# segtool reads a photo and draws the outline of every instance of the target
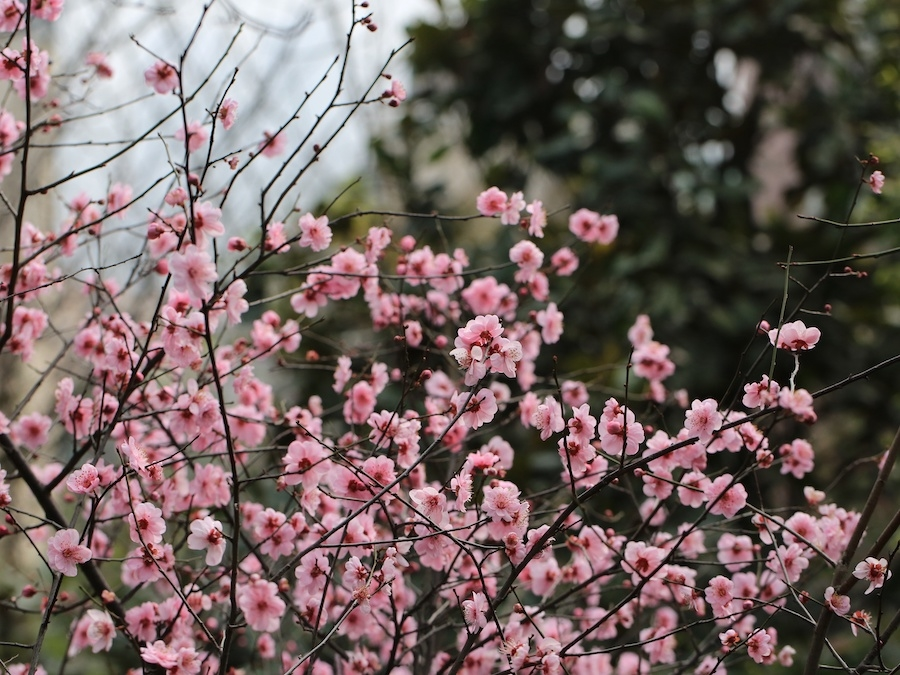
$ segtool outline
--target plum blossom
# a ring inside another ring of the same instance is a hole
[[[487,626],[487,617],[486,615],[490,608],[486,595],[477,591],[472,593],[472,598],[462,602],[463,614],[468,630],[475,634]]]
[[[237,115],[238,103],[234,100],[229,98],[225,98],[220,105],[217,114],[217,119],[221,122],[222,126],[225,130],[229,130],[233,125]]]
[[[390,88],[384,91],[381,96],[383,99],[387,99],[388,103],[391,107],[396,107],[407,98],[407,92],[403,84],[398,79],[392,79]]]
[[[171,92],[178,86],[179,82],[178,74],[174,67],[162,61],[158,61],[145,71],[144,75],[147,85],[152,87],[158,94],[166,94]]]
[[[324,250],[330,245],[332,238],[332,231],[329,225],[329,221],[328,217],[324,215],[316,219],[311,213],[307,213],[299,218],[298,226],[301,231],[301,237],[298,244],[302,247],[307,247],[316,252]]]
[[[476,202],[476,206],[480,214],[487,217],[497,216],[506,210],[508,201],[506,193],[500,190],[496,187],[492,187],[478,195]]]
[[[780,329],[772,329],[768,331],[770,343],[781,349],[797,352],[807,351],[815,347],[821,336],[820,329],[813,327],[807,327],[803,321],[798,320],[784,324]]]
[[[583,208],[570,215],[569,220],[569,230],[580,239],[588,243],[599,243],[605,245],[612,243],[618,234],[619,226],[618,218],[614,215],[601,215],[596,212]]]
[[[783,474],[792,474],[795,478],[800,479],[806,474],[813,470],[814,466],[814,452],[812,446],[808,441],[801,439],[796,439],[789,444],[784,444],[779,448],[779,453],[783,460],[780,472]]]
[[[881,587],[885,581],[891,578],[892,573],[888,568],[888,563],[885,558],[877,559],[873,557],[869,557],[857,564],[853,572],[853,576],[859,579],[869,581],[869,586],[864,594],[869,594],[874,590]]]
[[[826,607],[837,614],[842,616],[847,614],[850,609],[850,598],[845,595],[838,594],[835,590],[833,586],[829,586],[825,591],[824,595],[826,603]]]
[[[87,623],[86,637],[93,653],[110,650],[115,636],[115,626],[111,618],[107,612],[95,609],[88,609],[85,616]]]
[[[709,509],[711,514],[720,514],[728,518],[732,518],[746,505],[747,495],[746,489],[739,483],[731,485],[733,479],[732,475],[727,473],[718,477],[705,487],[704,491],[707,501],[711,503]]]
[[[169,268],[172,275],[173,286],[177,289],[188,293],[192,300],[208,300],[212,295],[211,284],[215,282],[218,278],[215,264],[207,253],[191,243],[183,253],[174,253],[169,260]]]
[[[205,564],[209,566],[218,565],[221,561],[224,554],[226,543],[221,522],[208,516],[203,518],[192,521],[190,525],[190,534],[187,541],[188,548],[192,550],[206,550]]]
[[[278,595],[278,588],[276,584],[259,578],[252,578],[246,583],[241,585],[237,591],[237,603],[251,629],[258,631],[272,632],[278,629],[286,608],[284,601]]]
[[[873,193],[879,196],[882,192],[882,189],[885,182],[885,175],[879,170],[877,170],[872,173],[867,181]]]
[[[685,421],[685,427],[690,434],[698,437],[701,443],[706,443],[713,439],[714,432],[722,426],[723,416],[718,411],[718,403],[712,398],[701,401],[693,400],[690,410],[686,412]]]
[[[77,530],[71,529],[65,529],[58,532],[48,540],[48,561],[51,569],[66,576],[73,577],[77,575],[77,564],[82,564],[92,559],[92,550],[86,546],[80,545],[80,536]]]

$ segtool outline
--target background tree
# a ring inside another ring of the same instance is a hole
[[[845,231],[796,218],[796,214],[847,214],[863,172],[856,162],[874,151],[888,174],[900,146],[896,132],[900,45],[887,26],[897,25],[898,9],[881,2],[844,2],[609,0],[463,0],[458,6],[443,2],[443,19],[413,25],[416,100],[412,101],[399,135],[375,143],[381,165],[392,176],[401,198],[418,210],[447,207],[460,171],[441,173],[440,167],[462,163],[484,182],[512,190],[553,184],[558,198],[549,209],[573,202],[618,215],[623,229],[614,258],[595,250],[592,267],[582,268],[563,310],[582,342],[558,349],[566,369],[590,368],[601,354],[626,356],[620,337],[636,311],[649,312],[664,339],[695,347],[676,356],[692,373],[678,382],[694,393],[727,396],[714,374],[752,370],[754,352],[737,362],[759,318],[776,319],[784,280],[774,262],[785,260],[792,245],[806,261],[882,249],[897,244],[891,230],[866,229]],[[893,355],[898,313],[895,264],[858,262],[851,270],[874,272],[866,279],[832,277],[815,289],[807,306],[831,312],[839,321],[822,319],[842,358],[816,363],[821,385]],[[896,394],[889,371],[847,397],[835,396],[824,402],[833,423],[820,426],[831,448],[865,447],[892,426],[879,421],[896,415]],[[886,218],[897,202],[866,197],[856,207],[856,220]],[[825,267],[794,269],[789,310]],[[622,382],[620,371],[598,383]],[[851,460],[843,452],[832,460],[837,466]]]

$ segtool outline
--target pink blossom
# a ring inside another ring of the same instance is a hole
[[[179,85],[179,77],[177,72],[174,67],[162,61],[158,61],[145,71],[144,75],[147,85],[152,87],[158,94],[166,94],[172,92]]]
[[[698,437],[701,443],[707,443],[712,439],[715,432],[721,427],[723,419],[721,413],[718,412],[718,403],[713,399],[706,399],[702,401],[694,399],[690,410],[686,412],[685,421],[685,427],[690,434]]]
[[[728,616],[732,613],[731,603],[734,598],[733,594],[734,586],[733,582],[726,577],[719,575],[711,579],[704,593],[704,597],[711,607],[716,618],[724,618]]]
[[[767,375],[763,375],[759,382],[749,383],[743,387],[745,394],[742,400],[743,405],[749,408],[766,408],[777,404],[780,389],[780,385],[776,381],[771,381]]]
[[[778,397],[778,405],[783,408],[790,411],[799,421],[807,423],[814,423],[817,419],[817,415],[813,408],[813,396],[805,389],[798,388],[794,390],[787,388],[782,388]]]
[[[101,52],[89,52],[85,58],[85,64],[94,67],[98,77],[106,79],[113,78],[114,72],[107,59],[107,55]]]
[[[746,640],[746,645],[749,656],[757,663],[762,664],[772,655],[772,648],[773,642],[771,634],[765,630],[755,630]]]
[[[35,16],[42,19],[50,21],[56,21],[60,16],[64,4],[64,0],[32,0],[31,5],[31,13]]]
[[[129,205],[132,200],[133,192],[130,185],[122,183],[114,183],[110,188],[107,197],[107,213],[114,214],[120,219],[124,219],[126,217]]]
[[[21,444],[30,450],[34,451],[46,444],[50,428],[52,424],[51,418],[38,412],[33,412],[18,419],[16,422],[12,423],[10,433],[14,442]]]
[[[859,579],[869,581],[869,586],[864,594],[869,594],[874,590],[881,587],[885,581],[891,578],[892,572],[888,568],[888,564],[886,558],[877,559],[873,557],[869,557],[857,564],[853,572],[853,576]]]
[[[807,328],[803,321],[798,320],[784,324],[780,329],[771,329],[768,333],[770,343],[780,348],[795,352],[807,351],[815,347],[821,336],[820,329],[813,327]]]
[[[307,247],[316,252],[324,250],[330,245],[332,238],[332,231],[329,225],[329,221],[328,217],[324,215],[318,218],[313,217],[309,212],[300,217],[298,224],[302,235],[299,241],[300,247]]]
[[[58,572],[70,577],[77,576],[77,564],[82,564],[92,559],[91,549],[86,546],[80,545],[80,536],[77,530],[71,529],[65,529],[58,532],[48,540],[48,559],[50,567],[54,572]]]
[[[496,521],[500,520],[507,522],[514,520],[520,508],[519,489],[507,481],[498,481],[496,485],[485,485],[484,490],[484,497],[482,508],[486,516]]]
[[[259,145],[258,150],[264,157],[276,157],[280,155],[285,151],[287,143],[286,135],[282,132],[273,134],[267,131],[264,134],[264,138]]]
[[[766,567],[774,572],[781,578],[790,583],[798,582],[802,573],[809,565],[809,560],[805,557],[803,549],[797,544],[793,543],[788,546],[780,546],[775,550],[770,552],[767,558]]]
[[[81,468],[74,471],[68,478],[66,482],[68,489],[75,494],[96,494],[100,487],[100,479],[98,470],[91,463],[86,463]]]
[[[252,577],[248,582],[240,585],[237,591],[237,603],[251,629],[258,631],[270,632],[278,630],[286,608],[284,601],[278,595],[278,588],[275,583]]]
[[[850,609],[850,598],[845,595],[838,594],[835,590],[833,586],[829,586],[825,591],[824,595],[826,603],[826,607],[835,613],[842,616],[847,614]]]
[[[478,592],[473,592],[471,600],[462,601],[462,608],[465,622],[469,631],[475,634],[487,626],[487,613],[490,609],[489,603],[485,594]]]
[[[748,535],[736,535],[730,532],[724,532],[717,541],[718,561],[723,564],[728,572],[736,572],[746,567],[756,559],[757,554],[752,541]]]
[[[128,514],[127,521],[129,525],[131,542],[142,544],[151,543],[156,544],[162,542],[162,536],[166,529],[166,522],[162,516],[162,511],[152,504],[143,502],[135,505],[132,513]]]
[[[528,233],[537,238],[543,238],[544,234],[544,229],[547,222],[547,214],[543,207],[542,201],[535,200],[526,206],[526,210],[531,216],[528,220]]]
[[[551,264],[558,276],[570,276],[578,269],[579,263],[578,256],[568,247],[563,247],[556,251],[551,257]]]
[[[203,201],[194,205],[192,223],[197,245],[201,248],[205,247],[207,236],[214,237],[222,235],[225,231],[225,227],[221,221],[221,210],[209,202]]]
[[[623,570],[632,574],[632,583],[637,584],[649,577],[658,575],[662,572],[663,562],[668,554],[665,550],[639,541],[631,541],[626,544],[622,565]]]
[[[880,170],[876,170],[869,176],[868,183],[873,193],[879,196],[882,192],[882,189],[885,182],[885,176]]]
[[[522,192],[515,192],[510,197],[501,215],[501,224],[506,225],[517,225],[520,220],[520,213],[526,206]]]
[[[175,131],[175,138],[183,143],[187,140],[186,146],[189,153],[195,152],[201,148],[207,142],[209,135],[202,122],[195,120],[188,123],[187,127],[181,126]]]
[[[812,447],[809,442],[802,439],[796,439],[789,444],[784,444],[779,448],[779,453],[783,460],[780,472],[783,474],[791,473],[795,478],[800,479],[807,473],[811,472],[814,467],[814,452]]]
[[[234,99],[227,98],[222,101],[219,107],[217,114],[217,119],[221,122],[222,126],[225,130],[229,130],[233,126],[237,113],[238,104]]]
[[[392,107],[396,107],[407,98],[407,93],[405,88],[401,82],[395,78],[392,79],[390,88],[384,91],[381,97],[388,100],[388,104]]]
[[[90,609],[86,611],[87,627],[86,636],[93,653],[110,650],[116,633],[114,624],[111,618],[107,612],[95,609]]]
[[[208,516],[203,518],[192,521],[190,527],[191,533],[188,537],[187,544],[191,550],[206,550],[206,565],[211,566],[218,565],[221,561],[225,551],[226,541],[222,529],[222,523]]]
[[[747,493],[745,488],[739,483],[729,486],[733,479],[732,475],[727,473],[718,477],[705,487],[704,493],[710,505],[709,509],[711,514],[720,514],[728,518],[732,518],[746,505]]]
[[[563,313],[558,310],[556,303],[552,302],[547,305],[545,310],[538,311],[536,315],[535,321],[541,328],[541,335],[545,344],[552,344],[558,342],[563,332]]]
[[[583,208],[570,215],[569,220],[569,230],[580,239],[588,243],[599,243],[605,245],[612,243],[618,234],[619,224],[616,215],[600,215],[599,213]]]
[[[468,399],[462,418],[463,423],[469,428],[474,430],[480,428],[483,424],[490,423],[493,419],[498,409],[495,395],[491,389],[483,388],[470,397],[467,393],[460,396],[460,403]]]
[[[423,488],[410,490],[410,497],[411,501],[416,504],[424,516],[438,525],[444,526],[448,523],[446,508],[447,500],[445,495],[433,487],[429,486]]]
[[[507,195],[496,187],[491,187],[479,195],[476,201],[476,205],[479,212],[484,216],[490,217],[498,215],[504,212],[507,207]]]
[[[25,6],[18,0],[3,0],[0,3],[0,30],[7,32],[11,32],[19,29],[24,14]]]
[[[215,264],[211,259],[208,253],[191,244],[181,253],[175,253],[170,258],[170,271],[172,275],[173,286],[177,289],[186,292],[194,300],[207,300],[213,295],[211,286],[218,278]]]

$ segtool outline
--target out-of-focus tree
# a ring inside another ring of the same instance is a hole
[[[620,336],[636,310],[649,312],[664,340],[703,346],[701,351],[676,355],[681,364],[708,363],[677,383],[696,395],[725,395],[708,389],[728,370],[749,369],[757,353],[750,350],[740,367],[735,361],[761,317],[777,322],[785,276],[777,265],[794,245],[794,260],[824,259],[897,245],[891,229],[841,230],[795,216],[847,213],[866,170],[856,162],[874,152],[888,177],[900,151],[896,123],[899,111],[900,11],[886,3],[814,0],[463,0],[457,4],[443,3],[443,20],[412,26],[416,95],[398,136],[375,143],[382,166],[417,210],[447,205],[441,198],[464,171],[442,172],[434,167],[459,162],[464,147],[474,183],[526,190],[550,176],[560,197],[548,210],[578,202],[618,216],[623,226],[614,259],[598,247],[592,263],[605,271],[583,267],[563,311],[585,342],[559,347],[562,368],[589,368],[600,352],[628,357]],[[830,306],[834,317],[803,317],[845,348],[843,361],[815,365],[823,383],[873,365],[858,347],[882,340],[888,357],[900,314],[893,262],[881,260],[876,267],[860,261],[851,268],[871,275],[830,278],[816,288],[810,306]],[[852,401],[832,399],[820,405],[843,408],[834,442],[857,442],[883,430],[880,425],[861,425],[863,408],[870,420],[894,394],[889,373],[854,391]],[[876,199],[865,185],[852,219],[874,219],[895,214],[900,202],[888,194]],[[788,310],[826,269],[821,266],[793,268]],[[597,383],[621,387],[624,378],[618,373]],[[750,371],[751,377],[768,368],[767,360]],[[564,231],[565,212],[554,219]]]

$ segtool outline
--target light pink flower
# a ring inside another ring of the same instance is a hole
[[[721,425],[723,420],[722,416],[718,411],[718,403],[712,398],[701,401],[697,400],[692,401],[691,410],[686,412],[685,421],[685,427],[690,434],[698,437],[701,443],[707,443],[712,439],[715,432]]]
[[[495,216],[504,212],[507,207],[508,200],[506,193],[494,186],[483,192],[476,198],[476,206],[481,215],[489,217]]]
[[[206,565],[210,566],[217,565],[221,562],[225,550],[226,542],[222,529],[222,523],[208,516],[203,518],[192,521],[190,525],[191,533],[188,537],[187,544],[191,550],[206,550]]]
[[[829,586],[825,591],[824,595],[826,603],[826,607],[837,614],[842,616],[848,613],[850,609],[850,598],[845,595],[837,594],[833,586]]]
[[[54,572],[58,572],[70,577],[77,576],[77,564],[82,564],[92,559],[92,553],[90,548],[80,545],[80,535],[76,529],[65,529],[58,532],[48,540],[48,559],[50,567]]]
[[[468,630],[473,633],[477,633],[487,625],[487,618],[486,614],[490,608],[487,598],[485,594],[475,591],[472,595],[472,599],[463,601],[462,608],[464,617]]]
[[[177,72],[172,66],[162,61],[158,61],[144,72],[145,82],[154,89],[158,94],[166,94],[172,92],[178,85],[179,80]]]
[[[217,118],[221,122],[222,126],[225,130],[229,130],[232,126],[236,118],[237,113],[238,103],[234,100],[226,97],[222,102],[218,110]]]
[[[767,332],[771,343],[779,348],[794,352],[807,351],[815,347],[821,336],[820,329],[813,327],[807,327],[803,321],[798,320],[784,324],[780,330],[772,329]]]
[[[704,492],[707,500],[711,505],[709,509],[711,514],[720,514],[728,518],[732,518],[746,505],[747,495],[746,489],[739,483],[729,486],[733,479],[732,474],[723,474],[706,486]]]
[[[186,292],[194,300],[208,300],[212,295],[211,284],[216,281],[218,277],[215,264],[211,259],[208,253],[191,244],[181,253],[174,253],[169,260],[169,268],[172,275],[173,286],[177,289]]]
[[[287,144],[287,139],[283,131],[273,135],[268,131],[264,133],[264,140],[260,142],[258,150],[264,157],[276,157],[284,152]]]
[[[156,544],[162,542],[162,536],[166,529],[166,522],[162,515],[162,511],[154,505],[149,503],[137,503],[133,509],[133,513],[128,514],[127,519],[129,526],[131,541],[138,544],[146,545],[147,543]]]
[[[302,235],[299,241],[300,247],[307,247],[316,252],[326,249],[330,244],[332,240],[332,231],[329,225],[329,221],[328,217],[324,215],[316,219],[311,213],[307,213],[300,217],[298,224]]]
[[[783,463],[780,470],[781,474],[786,474],[791,473],[795,478],[800,479],[807,473],[813,470],[814,466],[814,452],[812,447],[808,441],[801,439],[796,439],[789,444],[784,444],[779,448],[779,453],[783,459]]]
[[[880,170],[876,170],[869,176],[868,182],[874,194],[878,195],[882,193],[882,189],[885,182],[885,176]]]
[[[877,588],[881,588],[884,582],[892,577],[892,573],[888,568],[888,564],[886,558],[877,559],[873,557],[867,557],[865,560],[858,563],[853,572],[853,576],[859,579],[869,581],[869,586],[864,594],[868,594]]]
[[[101,52],[89,52],[85,58],[85,64],[94,67],[98,77],[106,79],[113,77],[114,72],[107,59],[107,55]]]
[[[275,583],[256,578],[252,578],[245,584],[240,585],[237,591],[237,602],[249,626],[254,630],[263,632],[270,632],[278,630],[286,607],[285,603],[278,595],[278,588]]]
[[[86,611],[87,625],[86,637],[93,653],[110,650],[116,633],[114,624],[111,618],[107,612],[95,609],[90,609]]]

